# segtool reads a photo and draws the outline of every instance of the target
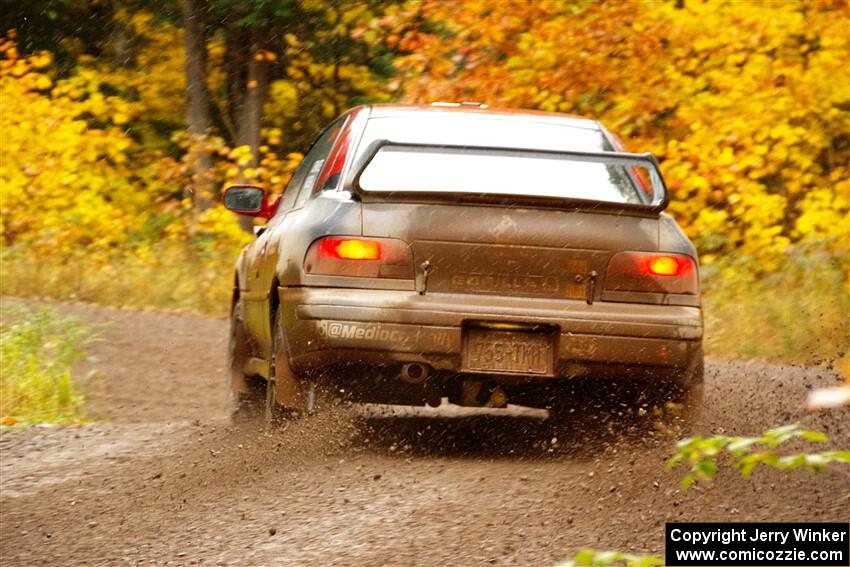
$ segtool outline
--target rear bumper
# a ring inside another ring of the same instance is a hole
[[[404,362],[422,362],[437,370],[461,372],[464,328],[472,323],[489,322],[549,325],[556,330],[554,376],[573,376],[591,373],[600,366],[685,368],[700,349],[703,332],[701,310],[697,307],[600,302],[589,305],[582,301],[499,297],[480,295],[432,294],[422,295],[408,291],[301,287],[280,289],[280,305],[286,326],[292,365],[300,369],[316,368],[335,363],[358,363],[386,365]]]

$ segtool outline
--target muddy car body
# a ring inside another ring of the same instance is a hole
[[[685,398],[694,398],[702,380],[702,322],[696,249],[664,211],[668,198],[655,160],[648,154],[626,154],[618,140],[596,121],[558,114],[495,111],[479,107],[386,105],[354,108],[335,121],[312,146],[279,201],[271,205],[257,188],[237,186],[225,192],[225,202],[233,211],[270,218],[238,258],[234,282],[231,348],[232,387],[240,406],[265,395],[267,413],[311,406],[314,383],[360,400],[393,403],[435,403],[444,396],[457,403],[503,405],[505,399],[543,392],[546,406],[557,405],[559,386],[577,377],[627,377],[649,385],[675,384]]]

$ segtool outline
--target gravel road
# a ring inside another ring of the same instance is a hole
[[[553,433],[550,424],[533,416],[421,417],[365,418],[353,409],[335,409],[268,434],[259,424],[231,425],[226,418],[224,362],[228,324],[221,320],[68,304],[58,307],[102,328],[101,341],[91,349],[98,360],[79,367],[80,376],[95,368],[99,373],[91,389],[89,413],[96,420],[87,426],[4,431],[0,436],[0,564],[6,566],[55,565],[283,565],[287,566],[552,565],[584,547],[660,553],[665,521],[846,521],[850,516],[850,477],[834,473],[760,471],[746,480],[724,471],[716,482],[680,492],[679,474],[663,468],[676,439],[652,426],[650,415],[637,424],[616,418],[617,405],[578,412],[570,428]],[[828,369],[709,361],[705,416],[697,426],[698,433],[754,434],[772,426],[796,421],[828,433],[836,446],[850,446],[850,410],[813,414],[802,407],[808,389],[840,380]]]

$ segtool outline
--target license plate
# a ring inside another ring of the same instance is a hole
[[[550,334],[515,331],[505,331],[482,329],[467,329],[464,353],[464,370],[472,372],[486,372],[520,374],[551,375],[553,362],[553,342]]]

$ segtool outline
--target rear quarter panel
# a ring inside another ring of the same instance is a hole
[[[674,252],[688,255],[698,260],[697,250],[694,245],[686,236],[672,216],[662,212],[659,218],[659,250],[665,252]]]
[[[344,197],[344,194],[328,191],[306,202],[303,207],[283,212],[280,219],[274,219],[266,233],[261,236],[248,253],[257,255],[257,270],[243,269],[242,282],[247,288],[248,294],[242,293],[252,305],[246,308],[246,326],[255,343],[255,355],[270,360],[272,325],[279,287],[303,286],[303,259],[309,245],[317,238],[326,234],[359,235],[362,224],[359,203]],[[290,314],[283,313],[285,319]]]

